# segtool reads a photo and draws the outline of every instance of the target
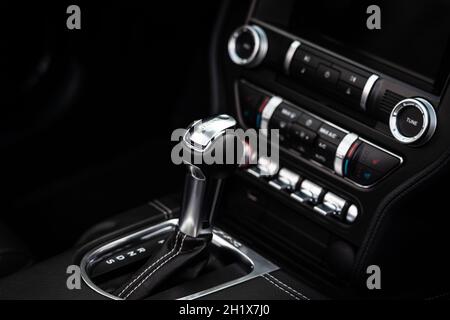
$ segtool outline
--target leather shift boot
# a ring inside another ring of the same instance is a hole
[[[124,284],[120,288],[116,290],[115,295],[123,299],[142,299],[149,296],[164,285],[177,279],[181,281],[185,281],[193,279],[202,271],[208,260],[208,250],[212,235],[203,235],[196,238],[191,237],[184,234],[180,231],[176,229],[165,242],[159,252],[152,256],[146,264],[142,267]]]

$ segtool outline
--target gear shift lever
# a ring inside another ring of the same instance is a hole
[[[183,146],[192,159],[206,160],[208,157],[212,159],[218,149],[222,151],[221,156],[216,159],[219,163],[208,165],[203,164],[199,165],[192,164],[193,161],[184,161],[187,167],[187,171],[182,209],[179,225],[181,231],[186,234],[192,237],[196,237],[200,234],[211,233],[211,225],[221,190],[223,179],[237,168],[244,151],[244,144],[240,141],[235,144],[236,140],[236,136],[227,130],[235,128],[236,122],[233,118],[227,115],[221,115],[202,121],[194,122],[187,131],[183,139]],[[236,151],[237,157],[233,157],[231,163],[227,165],[227,152]],[[229,146],[234,147],[233,150],[226,150]]]
[[[184,163],[187,167],[187,171],[182,208],[178,230],[170,234],[160,251],[154,254],[144,266],[115,292],[118,297],[124,299],[141,299],[148,296],[166,283],[174,280],[174,278],[187,280],[196,278],[208,261],[208,250],[212,237],[212,220],[217,207],[223,180],[237,168],[247,154],[246,146],[230,129],[234,129],[236,125],[236,120],[227,115],[220,115],[203,121],[196,121],[188,129],[183,138],[182,144],[183,150],[188,156],[183,157]]]

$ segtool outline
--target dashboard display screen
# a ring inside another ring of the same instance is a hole
[[[401,0],[391,1],[341,0],[337,1],[325,0],[315,0],[313,1],[293,1],[289,29],[300,37],[350,57],[359,62],[376,68],[380,66],[390,68],[399,72],[406,73],[418,80],[433,86],[447,68],[444,60],[448,52],[450,28],[450,1],[446,0],[411,1]],[[367,26],[367,19],[372,15],[366,11],[370,5],[377,5],[380,9],[380,17],[381,29],[370,30]]]

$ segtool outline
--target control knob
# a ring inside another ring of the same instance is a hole
[[[389,122],[390,130],[395,139],[404,144],[412,144],[419,145],[424,143],[431,139],[436,129],[437,123],[437,117],[434,109],[430,102],[422,98],[409,98],[401,101],[394,107],[391,113]]]
[[[267,36],[263,29],[255,25],[245,25],[234,31],[229,40],[228,45],[228,52],[231,59],[237,65],[249,67],[254,67],[258,65],[263,61],[267,54],[268,48],[268,41]]]

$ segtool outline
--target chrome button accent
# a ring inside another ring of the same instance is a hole
[[[353,223],[355,221],[359,214],[359,210],[358,209],[355,205],[351,205],[348,210],[346,218],[346,221],[349,223]]]
[[[302,44],[298,41],[293,41],[290,46],[286,54],[284,63],[283,67],[286,74],[289,75],[290,71],[290,67],[292,62],[292,60],[297,50],[301,45]]]
[[[273,96],[269,101],[264,108],[264,109],[261,115],[261,122],[260,129],[262,129],[262,133],[267,136],[268,135],[269,123],[272,116],[275,111],[280,105],[283,101],[281,97]]]
[[[258,161],[258,167],[261,171],[261,175],[269,177],[274,176],[278,173],[279,168],[279,164],[278,163],[273,161],[269,158],[265,157],[261,157]]]
[[[263,177],[271,177],[275,176],[278,172],[279,168],[279,164],[266,157],[261,157],[258,161],[258,166],[254,167],[248,169],[247,172],[253,175],[258,178]]]
[[[325,216],[330,214],[339,215],[341,214],[343,209],[347,203],[346,200],[345,200],[331,192],[329,192],[324,196],[323,203],[319,205],[314,207],[314,210],[319,213]]]
[[[323,188],[316,184],[308,180],[304,180],[300,186],[300,190],[296,192],[291,194],[291,197],[296,200],[302,203],[310,203],[314,204],[318,202],[319,198],[323,191]]]
[[[269,184],[278,190],[295,190],[296,187],[300,180],[300,176],[297,174],[287,169],[283,168],[279,171],[278,175],[278,179],[270,181]]]
[[[362,110],[366,111],[367,107],[367,103],[368,99],[373,87],[378,79],[379,79],[379,76],[374,74],[368,78],[368,79],[364,87],[361,97],[360,106]]]
[[[343,170],[343,166],[344,160],[348,152],[352,146],[358,139],[358,135],[357,135],[353,133],[348,133],[344,138],[339,145],[337,149],[335,159],[334,166],[334,170],[339,176],[343,176],[344,175]]]

